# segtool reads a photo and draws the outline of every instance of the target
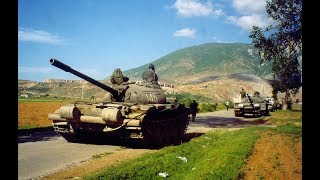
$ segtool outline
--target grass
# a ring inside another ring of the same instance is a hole
[[[166,172],[171,179],[215,179],[219,178],[232,179],[236,179],[241,172],[240,167],[244,164],[248,154],[249,154],[252,149],[254,143],[259,136],[256,128],[249,128],[231,132],[221,130],[208,133],[200,137],[194,139],[188,143],[185,143],[179,146],[175,146],[167,147],[155,153],[146,155],[138,159],[125,162],[115,167],[110,167],[98,173],[86,177],[86,179],[160,179],[159,173],[163,173]],[[187,162],[181,160],[177,157],[185,157]]]
[[[94,159],[98,159],[104,157],[108,155],[113,154],[112,152],[104,152],[106,153],[97,154],[92,156],[91,158]]]
[[[301,124],[302,122],[302,115],[301,111],[297,111],[281,110],[283,111],[279,111],[273,112],[271,113],[272,117],[271,118],[271,122],[278,125],[291,123],[291,124],[295,123],[296,124]]]
[[[278,133],[281,133],[295,135],[302,136],[302,112],[300,111],[296,111],[296,109],[293,109],[293,111],[286,110],[276,111],[271,113],[271,117],[270,119],[271,123],[276,125],[278,126],[274,129],[272,129]],[[299,109],[301,107],[298,106],[294,107]]]

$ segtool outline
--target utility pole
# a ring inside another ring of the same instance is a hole
[[[82,83],[82,93],[81,98],[83,101],[84,89],[84,83]]]

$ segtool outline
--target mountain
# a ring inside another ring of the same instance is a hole
[[[204,95],[223,102],[226,98],[231,99],[237,96],[241,88],[245,88],[248,92],[253,94],[253,91],[259,91],[266,96],[271,96],[271,87],[265,79],[271,78],[272,63],[267,63],[260,65],[260,60],[257,51],[250,44],[234,43],[209,43],[185,48],[184,48],[171,53],[159,59],[139,67],[122,72],[124,75],[129,77],[133,81],[141,81],[144,70],[147,69],[150,63],[154,64],[160,81],[169,92],[186,92],[199,95]],[[47,95],[61,97],[88,99],[93,96],[100,98],[104,95],[105,91],[96,86],[82,80],[47,80],[44,82],[36,82],[21,80],[18,81],[18,95],[29,94],[36,96],[43,96]],[[110,83],[109,78],[107,78],[99,81],[106,84]],[[174,85],[174,89],[167,89],[166,83]]]
[[[270,78],[272,71],[271,72],[272,64],[270,63],[265,63],[261,65],[258,52],[252,45],[240,43],[209,43],[190,47],[189,47],[178,50],[150,63],[154,64],[160,80],[172,83],[185,83],[193,79],[205,79],[209,80],[221,76],[239,73],[245,73],[255,75],[264,78]],[[145,64],[145,65],[122,72],[132,80],[141,80],[142,72],[147,69],[149,64]]]

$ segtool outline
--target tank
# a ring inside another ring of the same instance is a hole
[[[246,116],[260,117],[263,115],[268,115],[269,113],[269,106],[268,108],[269,103],[267,103],[264,99],[260,97],[260,93],[256,91],[253,96],[252,96],[248,94],[243,99],[242,97],[241,102],[235,104],[234,108],[234,112],[236,117],[248,117]]]
[[[73,74],[101,88],[107,92],[101,102],[86,102],[80,101],[70,104],[62,106],[53,113],[49,114],[48,117],[52,122],[55,131],[63,137],[69,142],[81,142],[83,137],[91,135],[92,133],[100,135],[107,134],[114,134],[122,139],[141,138],[145,145],[150,145],[163,146],[172,144],[176,145],[181,143],[186,132],[190,120],[189,113],[189,108],[179,103],[167,102],[165,94],[158,83],[146,83],[124,82],[120,84],[112,84],[111,87],[93,79],[75,70],[69,66],[55,59],[53,57],[50,61],[51,65]],[[94,137],[100,138],[99,135]]]

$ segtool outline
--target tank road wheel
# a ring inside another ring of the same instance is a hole
[[[243,114],[240,110],[238,111],[234,111],[235,115],[235,117],[239,117],[243,116]]]
[[[257,110],[254,115],[256,116],[254,117],[261,117],[262,115],[262,111],[261,110]]]
[[[160,129],[158,127],[157,122],[143,122],[142,124],[142,128],[143,142],[146,146],[150,147],[157,146],[155,145],[159,144],[160,134]]]
[[[176,127],[178,127],[178,123],[176,121],[175,123],[171,123],[170,126],[169,128],[168,126],[169,138],[169,144],[172,145],[178,145],[179,143],[178,134],[178,130],[177,132]]]
[[[69,142],[71,142],[75,143],[80,142],[80,137],[78,132],[74,130],[71,124],[68,124],[67,129],[66,127],[66,131],[58,131],[58,132],[63,138]]]
[[[160,147],[164,147],[168,144],[169,144],[170,139],[169,138],[169,133],[167,127],[168,129],[168,122],[166,121],[162,121],[159,124],[158,128],[157,126],[157,133],[156,133],[158,136],[156,141],[159,146]]]
[[[176,133],[176,143],[175,141],[176,145],[177,145],[181,144],[184,139],[184,138],[187,128],[189,121],[188,115],[187,117],[184,117],[177,120],[176,131],[175,129]]]

